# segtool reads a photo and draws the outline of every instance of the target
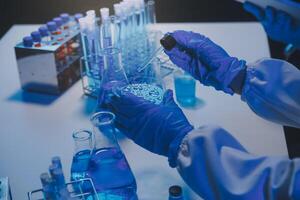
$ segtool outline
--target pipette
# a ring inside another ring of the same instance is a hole
[[[150,63],[156,58],[156,54],[157,55],[163,51],[165,49],[169,51],[173,49],[177,44],[177,43],[173,36],[169,34],[166,34],[160,41],[161,46],[157,49],[154,52],[151,57],[138,68],[137,71],[140,72],[147,68]]]

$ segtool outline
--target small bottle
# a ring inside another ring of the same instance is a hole
[[[42,173],[40,176],[41,184],[42,182],[43,193],[44,199],[49,200],[55,200],[56,198],[55,190],[53,182],[51,178],[48,173]]]
[[[32,37],[34,43],[33,44],[34,47],[38,48],[42,46],[41,42],[41,38],[42,38],[40,33],[37,31],[35,31],[31,33],[31,37]]]
[[[73,20],[70,22],[72,22],[71,29],[73,31],[78,31],[80,30],[79,19],[82,18],[83,18],[83,14],[79,13],[76,13],[74,16]]]
[[[33,45],[33,40],[31,36],[27,36],[23,38],[23,46],[26,47],[32,47]]]
[[[47,27],[50,33],[51,37],[52,44],[54,44],[54,45],[58,43],[56,42],[57,36],[57,26],[55,22],[52,21],[47,23]]]
[[[79,19],[83,17],[83,14],[79,13],[77,13],[74,15],[74,19],[78,22],[79,22]]]
[[[63,22],[62,18],[58,17],[54,18],[53,17],[53,21],[56,23],[57,29],[58,31],[63,32],[64,32],[63,28],[62,24],[63,26]]]
[[[176,185],[172,186],[169,189],[169,200],[184,200],[184,197],[182,192],[182,188],[180,186]]]
[[[65,37],[68,37],[70,34],[70,15],[67,13],[63,13],[60,15],[60,19],[61,18],[63,23],[62,24],[62,29],[65,33]]]
[[[51,42],[51,38],[48,30],[46,26],[43,26],[39,28],[39,32],[40,32],[42,38],[41,39],[41,43],[45,45],[49,45]]]

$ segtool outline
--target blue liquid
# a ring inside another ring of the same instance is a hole
[[[86,173],[88,169],[90,157],[91,157],[90,152],[91,154],[90,150],[84,150],[79,152],[73,157],[71,169],[71,181],[74,181],[79,180],[85,178],[86,178]]]
[[[119,149],[113,148],[103,148],[95,151],[92,155],[88,172],[88,174],[93,180],[97,191],[103,191],[107,190],[116,189],[121,191],[124,188],[130,188],[136,191],[136,184],[135,179],[127,161],[123,153]]]
[[[89,151],[84,151],[80,152],[74,156],[71,171],[71,179],[76,180],[84,178],[92,178],[94,185],[99,197],[107,197],[107,199],[111,199],[128,200],[136,199],[136,182],[134,176],[126,159],[123,153],[119,149],[113,148],[103,148],[97,150],[92,153],[92,155],[88,154]],[[81,187],[85,190],[90,190],[90,187]],[[79,191],[79,190],[75,188],[74,187],[75,191]]]
[[[195,92],[195,88],[196,84],[194,79],[189,75],[185,74],[182,75],[178,76],[177,75],[174,79],[175,84],[176,98],[179,103],[184,106],[194,106],[196,102]]]

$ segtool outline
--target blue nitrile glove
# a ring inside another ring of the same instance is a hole
[[[182,140],[193,128],[193,127],[188,121],[184,114],[174,101],[172,91],[168,90],[165,94],[162,103],[158,105],[152,103],[139,97],[137,97],[130,93],[124,94],[119,97],[117,96],[112,97],[110,104],[111,110],[116,116],[116,125],[123,133],[137,144],[146,149],[154,153],[169,157],[170,165],[173,166],[177,157],[177,153]]]
[[[251,3],[247,2],[245,3],[244,4],[244,9],[256,17],[262,24],[265,30],[270,38],[276,41],[282,42],[286,44],[292,44],[297,47],[300,47],[300,23],[295,21],[294,20],[293,18],[286,13],[282,11],[276,10],[272,7],[268,7],[264,10],[258,7]]]
[[[216,90],[221,90],[227,93],[232,94],[236,92],[235,87],[237,87],[239,91],[242,86],[244,77],[246,69],[246,62],[242,60],[238,60],[237,58],[229,56],[224,49],[219,46],[213,42],[208,38],[200,34],[192,32],[182,31],[176,31],[170,34],[176,39],[178,45],[170,51],[165,51],[166,54],[169,55],[171,61],[178,66],[184,70],[190,73],[194,78],[198,80],[203,84],[207,86],[213,86]],[[243,77],[238,81],[233,81],[238,77]],[[232,85],[233,82],[238,84]]]

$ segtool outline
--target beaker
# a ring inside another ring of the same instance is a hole
[[[114,123],[115,115],[110,112],[98,112],[91,117],[91,121],[93,125],[94,135],[94,147],[90,162],[89,169],[89,175],[93,180],[97,192],[118,196],[124,199],[130,199],[136,196],[136,183],[135,178],[131,170],[126,158],[121,149],[116,138],[115,131]]]
[[[102,55],[103,55],[104,67],[103,74],[100,87],[98,99],[98,102],[100,106],[107,103],[111,97],[112,96],[113,96],[116,90],[117,89],[124,86],[128,85],[128,80],[123,67],[121,53],[119,49],[111,47],[112,48],[107,48],[103,50]]]
[[[73,133],[74,147],[74,152],[71,169],[71,181],[74,181],[86,178],[88,169],[89,162],[92,150],[93,145],[92,144],[92,132],[91,132],[87,130],[80,130]]]
[[[196,103],[196,82],[194,78],[186,72],[185,72],[182,70],[178,70],[174,72],[174,82],[175,88],[176,98],[179,104],[180,104],[187,107],[194,106]]]

